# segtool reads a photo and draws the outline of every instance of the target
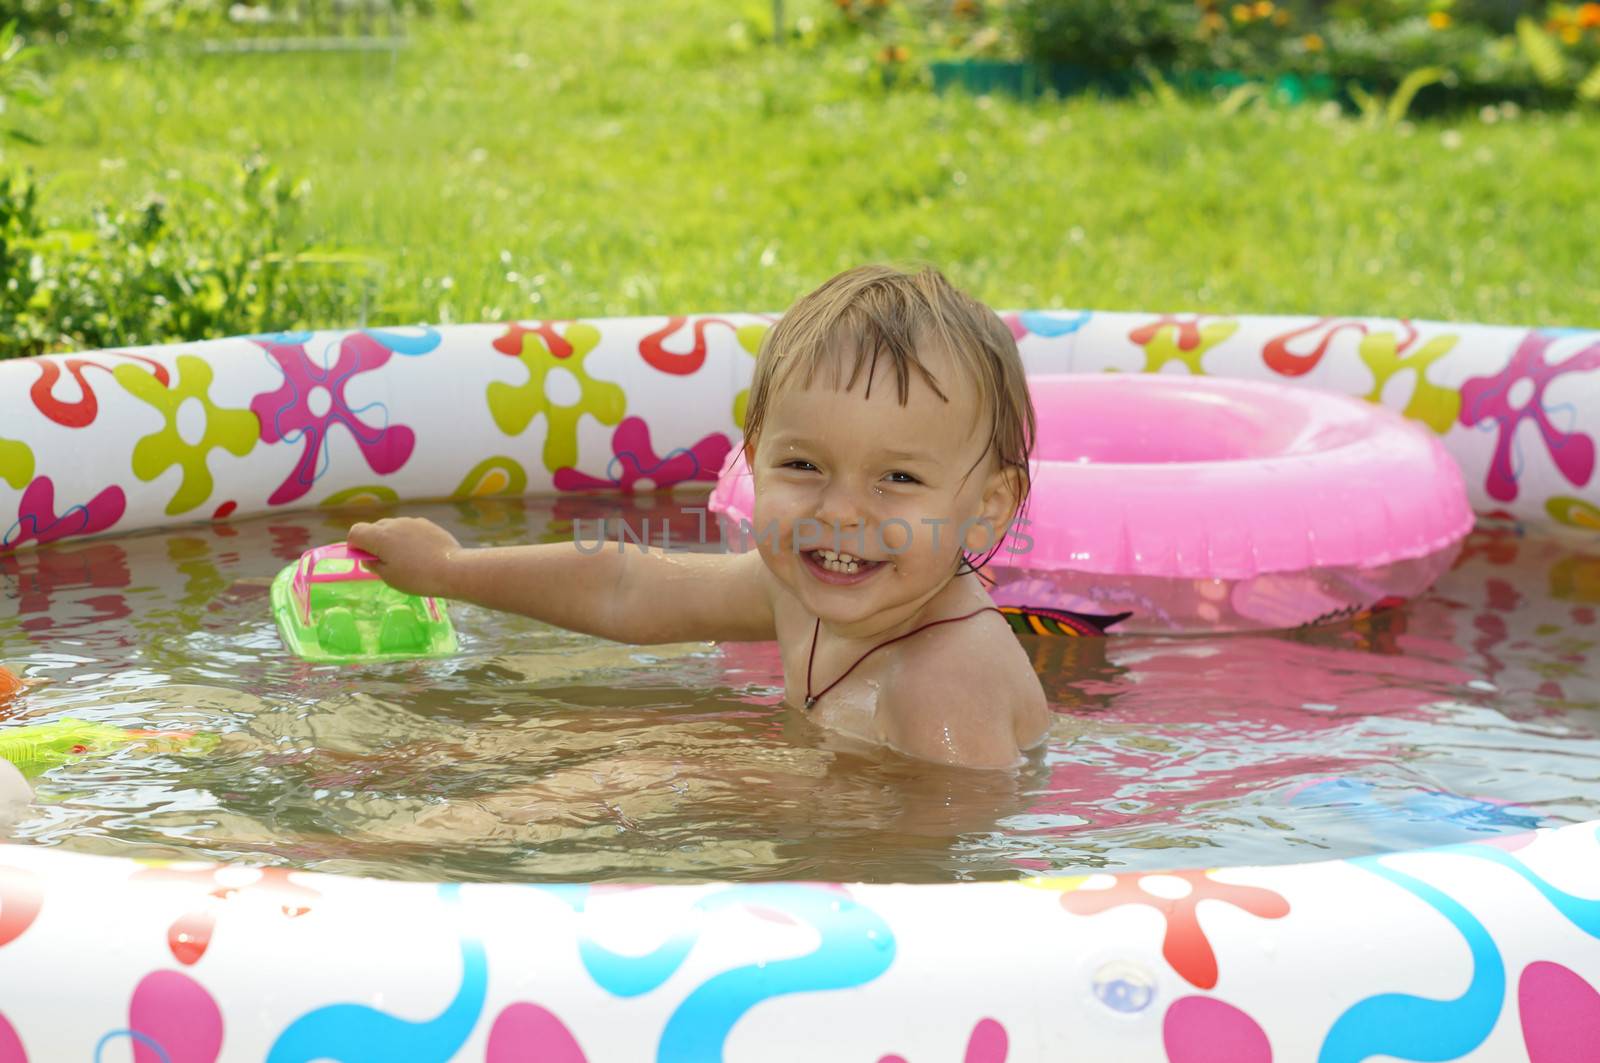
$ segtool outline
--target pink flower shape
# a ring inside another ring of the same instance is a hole
[[[0,537],[0,549],[12,549],[31,539],[43,544],[68,537],[94,534],[109,529],[122,517],[126,506],[125,496],[121,488],[114,485],[107,487],[86,503],[69,506],[58,515],[55,511],[54,484],[48,476],[39,476],[30,483],[22,495],[17,520]]]
[[[532,1003],[518,1002],[507,1006],[499,1015],[491,1027],[485,1052],[485,1063],[524,1063],[535,1059],[543,1063],[587,1063],[588,1058],[567,1026],[550,1010]]]
[[[992,1018],[983,1018],[973,1027],[963,1057],[963,1063],[1006,1063],[1009,1052],[1009,1041],[1004,1025]],[[905,1057],[891,1053],[880,1058],[877,1063],[908,1063]]]
[[[93,1058],[101,1059],[101,1050],[115,1040],[127,1039],[131,1044],[134,1063],[215,1063],[220,1053],[224,1036],[224,1022],[220,1009],[211,994],[194,979],[175,971],[154,971],[143,978],[136,987],[129,1004],[129,1027],[108,1032],[101,1037]]]
[[[1247,1013],[1221,1000],[1197,995],[1178,998],[1167,1011],[1163,1020],[1162,1039],[1169,1063],[1271,1063],[1273,1056],[1269,1040],[1259,1024]]]
[[[280,367],[286,379],[280,389],[254,397],[250,407],[261,422],[262,441],[306,444],[295,469],[269,498],[269,504],[280,505],[303,497],[327,470],[329,462],[328,433],[339,424],[353,435],[369,467],[381,476],[396,471],[406,463],[415,447],[415,434],[405,426],[387,424],[387,408],[378,401],[353,410],[343,394],[349,380],[360,373],[378,369],[388,362],[397,349],[366,332],[356,332],[343,337],[336,362],[326,369],[312,360],[305,351],[306,334],[259,338],[255,340]],[[382,421],[373,425],[361,416],[375,409]]]
[[[1470,426],[1493,421],[1499,434],[1485,485],[1488,494],[1499,502],[1516,499],[1521,466],[1520,453],[1515,453],[1517,431],[1524,420],[1531,420],[1537,427],[1557,468],[1573,485],[1587,484],[1595,467],[1595,446],[1592,438],[1579,432],[1564,433],[1553,424],[1543,397],[1551,382],[1562,374],[1600,369],[1600,340],[1555,365],[1546,360],[1546,351],[1565,334],[1557,330],[1530,330],[1504,370],[1494,376],[1469,378],[1461,387],[1461,423]]]
[[[613,436],[612,443],[614,456],[608,464],[605,479],[595,478],[570,467],[558,468],[553,475],[554,486],[561,491],[657,489],[693,480],[714,482],[732,444],[727,437],[719,433],[707,435],[687,449],[675,448],[664,457],[658,456],[652,447],[648,425],[640,417],[622,419]]]

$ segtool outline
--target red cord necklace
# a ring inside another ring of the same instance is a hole
[[[808,662],[806,677],[806,696],[803,709],[809,711],[820,698],[825,695],[841,682],[870,655],[878,650],[935,626],[965,620],[988,611],[1000,612],[996,606],[987,606],[961,616],[933,621],[920,626],[909,632],[873,647],[865,653],[841,675],[826,687],[815,695],[811,694],[812,680],[812,669],[820,627],[820,616],[816,620]]]

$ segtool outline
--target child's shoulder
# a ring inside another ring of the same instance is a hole
[[[1020,761],[1020,751],[1038,743],[1049,725],[1049,711],[1043,689],[1027,655],[1003,617],[990,611],[957,623],[940,625],[904,642],[893,663],[893,677],[886,686],[879,710],[889,742],[901,751],[920,758],[972,767],[1008,767]]]

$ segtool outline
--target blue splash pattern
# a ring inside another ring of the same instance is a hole
[[[1078,331],[1091,319],[1092,311],[1081,311],[1071,316],[1035,311],[1027,311],[1019,314],[1017,319],[1028,332],[1047,338],[1058,338]]]
[[[1600,899],[1582,898],[1557,888],[1538,875],[1511,853],[1488,844],[1468,844],[1451,847],[1450,852],[1474,857],[1495,863],[1512,871],[1529,883],[1567,919],[1587,935],[1600,939]]]
[[[336,1060],[340,1063],[390,1063],[400,1059],[415,1063],[444,1063],[454,1057],[473,1030],[484,1007],[488,980],[488,966],[484,945],[478,938],[461,937],[462,981],[454,999],[435,1019],[420,1021],[402,1020],[370,1006],[355,1004],[335,1004],[312,1010],[290,1024],[278,1037],[267,1055],[267,1063],[311,1063],[318,1060]],[[440,885],[439,897],[452,902],[459,902],[459,884]]]
[[[1335,1022],[1323,1041],[1317,1063],[1356,1063],[1378,1054],[1413,1061],[1442,1061],[1455,1059],[1473,1050],[1486,1039],[1498,1020],[1507,988],[1504,963],[1490,933],[1466,908],[1443,892],[1415,878],[1382,865],[1376,856],[1350,860],[1349,865],[1363,868],[1407,890],[1440,913],[1464,938],[1472,957],[1472,977],[1466,992],[1452,1000],[1438,1000],[1406,994],[1386,993],[1365,998],[1347,1009]]]
[[[715,975],[690,992],[668,1020],[658,1045],[657,1063],[693,1063],[721,1059],[725,1042],[738,1020],[759,1003],[787,994],[849,988],[871,981],[890,967],[896,951],[893,933],[881,916],[836,889],[795,883],[729,886],[694,903],[693,921],[674,930],[666,942],[642,956],[623,956],[596,944],[579,929],[579,952],[584,966],[596,983],[616,996],[633,997],[658,988],[682,966],[703,932],[699,917],[730,908],[756,908],[776,911],[813,927],[822,938],[818,948],[804,956],[743,966]],[[537,886],[569,904],[576,913],[585,913],[588,887]]]
[[[429,353],[440,345],[442,338],[441,334],[434,328],[423,326],[414,332],[372,328],[364,330],[369,337],[396,354],[404,356],[417,356]]]

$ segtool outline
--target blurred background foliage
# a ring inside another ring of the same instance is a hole
[[[0,42],[0,357],[299,328],[781,308],[837,270],[863,261],[932,262],[997,306],[1015,307],[1361,314],[1600,326],[1600,198],[1593,192],[1600,119],[1592,105],[1600,7],[1489,0],[1226,4],[1204,0],[632,0],[220,4],[207,0],[0,0],[12,23]],[[942,63],[1026,74],[995,95],[934,91]]]

